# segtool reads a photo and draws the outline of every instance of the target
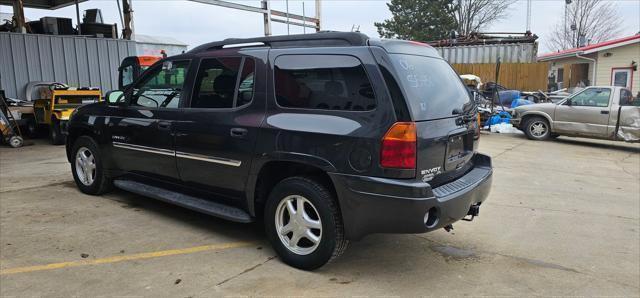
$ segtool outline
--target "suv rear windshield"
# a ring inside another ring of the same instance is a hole
[[[391,59],[398,75],[398,79],[407,99],[409,107],[415,121],[438,119],[456,116],[453,111],[466,112],[474,106],[468,92],[455,72],[447,62],[441,59],[422,56],[402,54],[391,54]]]

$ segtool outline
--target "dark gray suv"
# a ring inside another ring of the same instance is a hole
[[[477,153],[479,130],[475,105],[455,72],[429,45],[408,41],[370,39],[361,33],[317,33],[313,34],[227,40],[202,45],[184,54],[163,59],[150,68],[126,90],[108,93],[108,101],[84,106],[76,110],[68,126],[67,151],[75,181],[82,192],[96,196],[108,191],[112,186],[233,221],[245,223],[263,220],[268,238],[283,261],[299,269],[316,269],[341,254],[349,242],[372,233],[421,233],[450,227],[453,222],[478,215],[479,207],[489,194],[492,172],[490,157]]]

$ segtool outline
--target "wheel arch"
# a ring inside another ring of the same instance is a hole
[[[264,205],[271,191],[276,184],[289,177],[300,176],[312,177],[316,181],[328,188],[336,197],[337,193],[333,182],[328,174],[328,170],[335,169],[332,165],[322,164],[307,161],[284,159],[278,159],[276,160],[270,160],[261,164],[255,173],[250,175],[246,188],[246,197],[248,210],[252,216],[261,216],[264,210]]]
[[[552,133],[554,131],[553,126],[554,125],[551,116],[546,113],[538,111],[531,111],[533,112],[528,112],[522,115],[521,118],[521,123],[524,125],[527,121],[529,119],[533,117],[540,117],[546,119],[549,125],[549,128]]]

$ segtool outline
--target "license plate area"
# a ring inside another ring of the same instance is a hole
[[[463,133],[465,134],[460,134],[449,137],[447,144],[445,163],[445,171],[457,170],[463,167],[470,159],[473,155],[473,133]]]

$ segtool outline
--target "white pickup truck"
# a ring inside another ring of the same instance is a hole
[[[634,98],[631,91],[623,87],[605,86],[593,86],[571,95],[558,103],[546,103],[521,106],[514,109],[511,123],[524,132],[529,139],[536,140],[544,140],[561,135],[633,142],[640,142],[640,99]]]

